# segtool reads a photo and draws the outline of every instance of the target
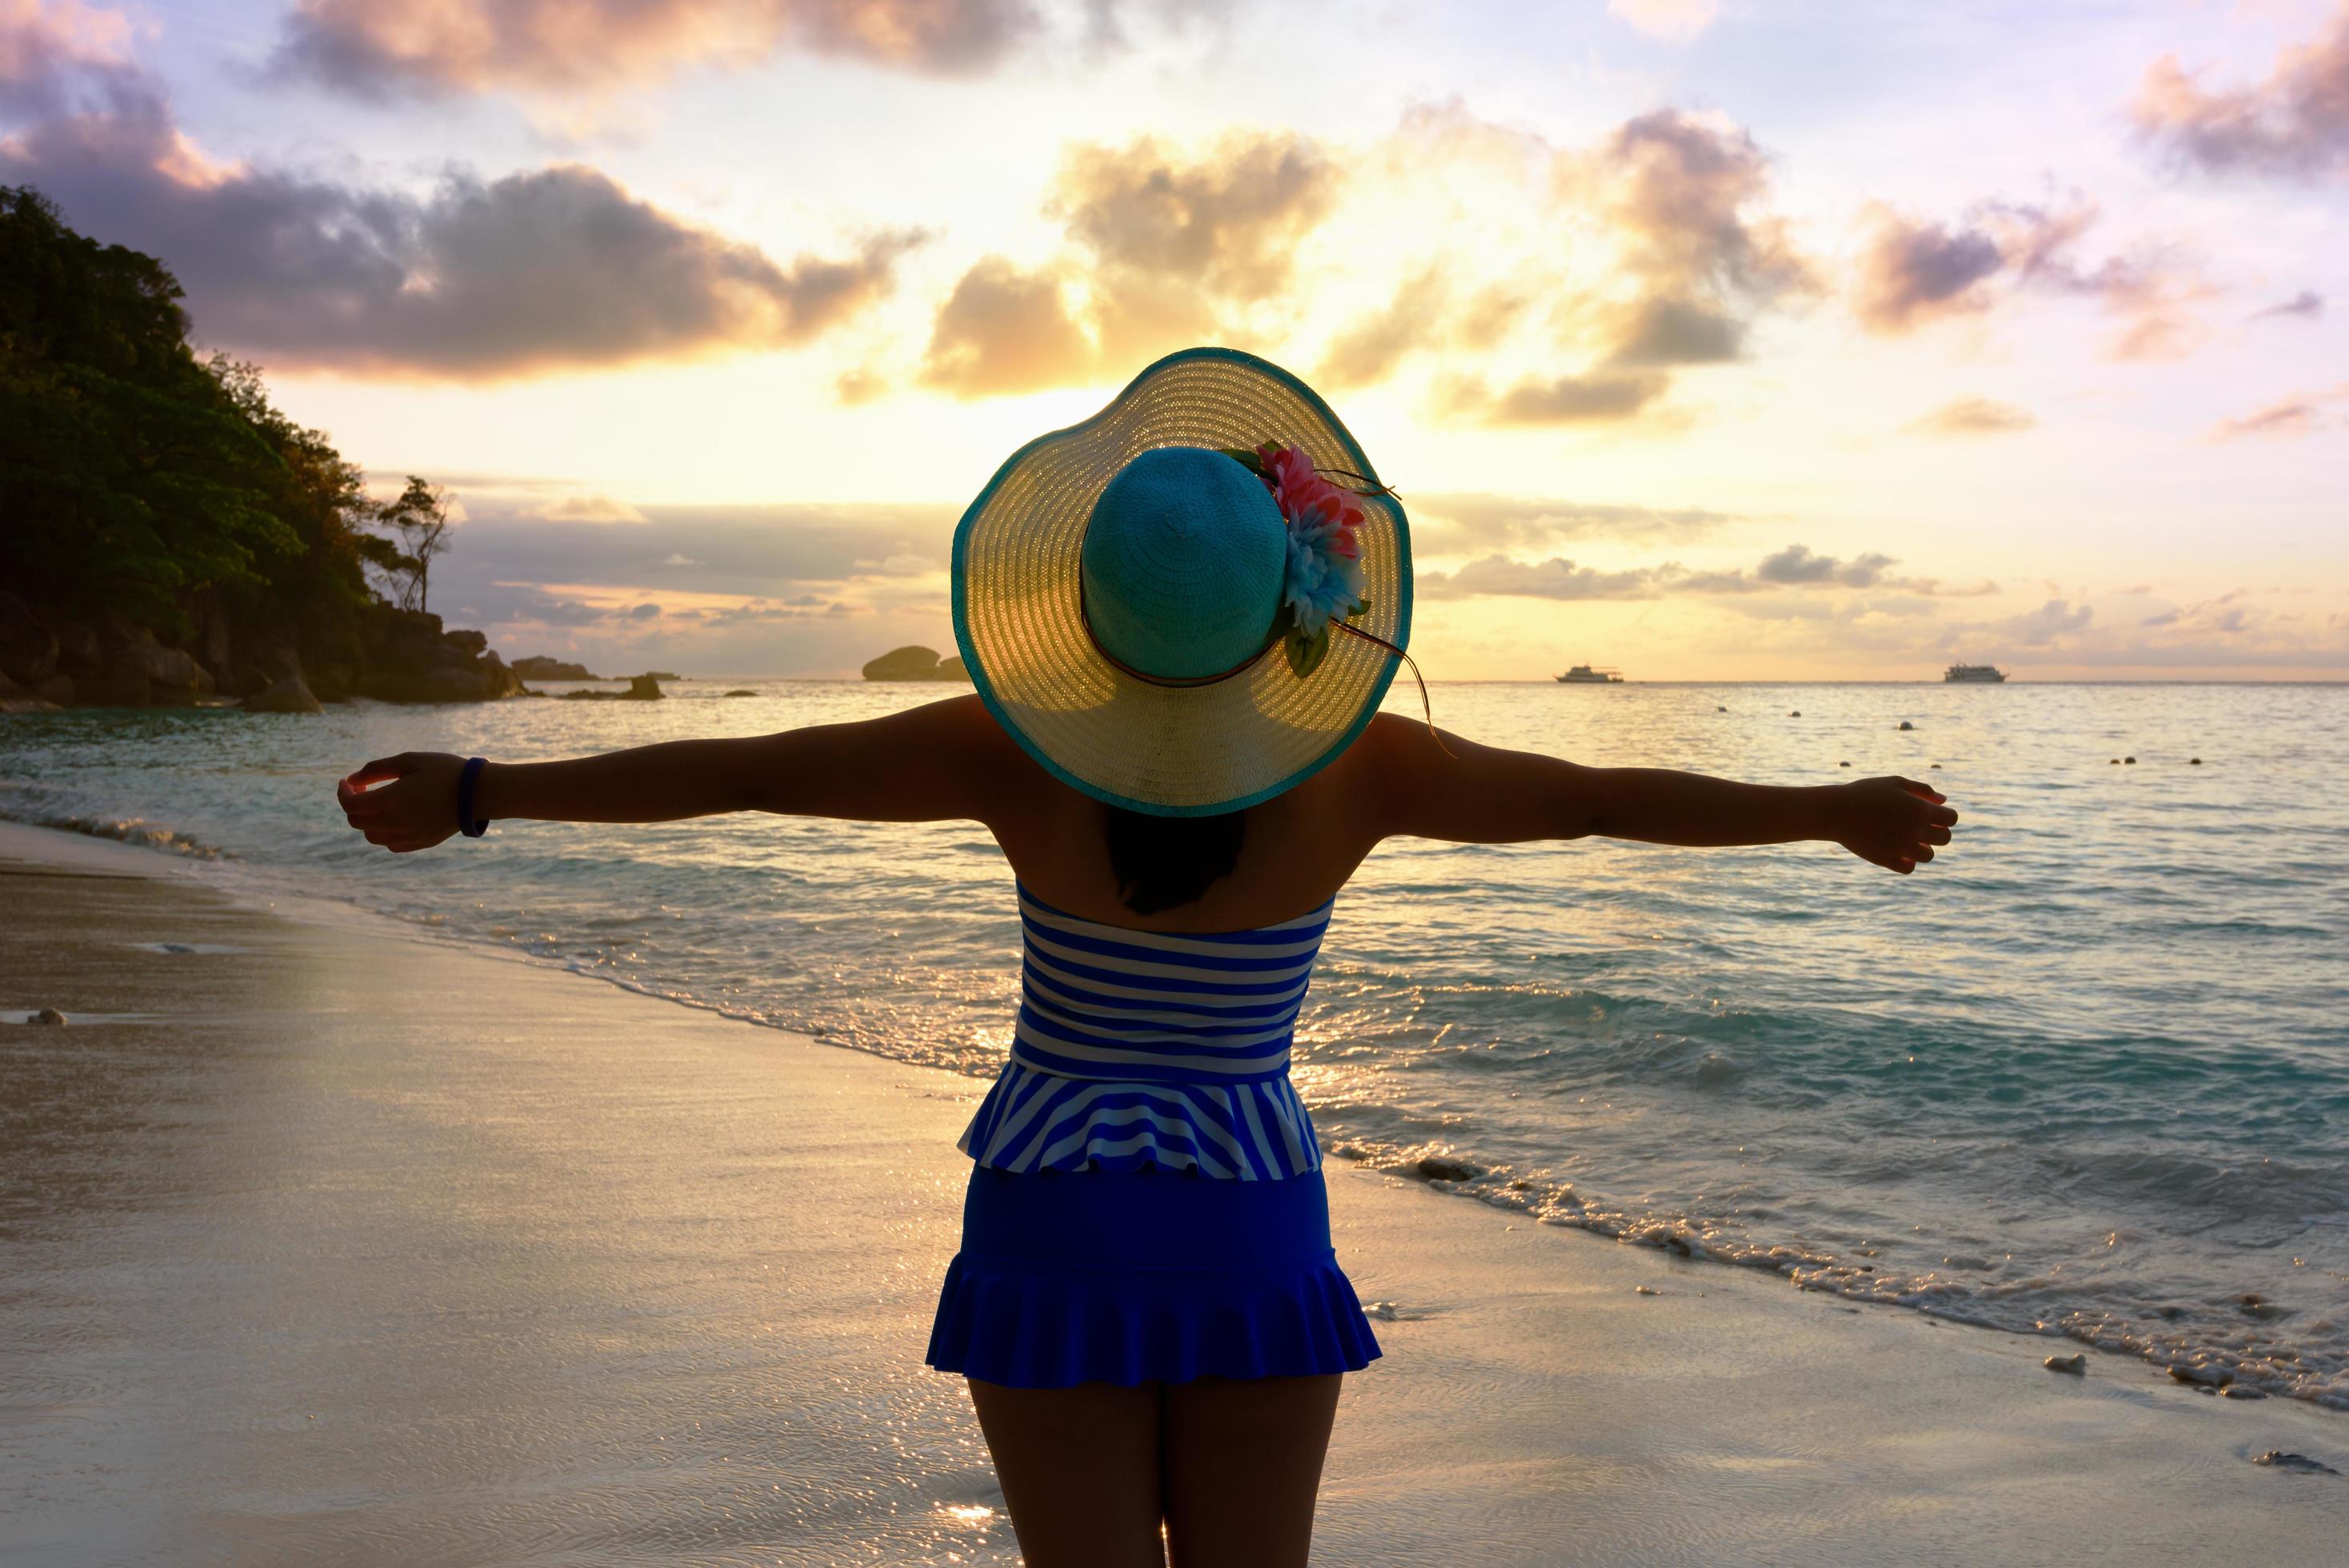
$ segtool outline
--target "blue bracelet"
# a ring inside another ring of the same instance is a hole
[[[457,810],[460,830],[465,836],[478,838],[484,834],[489,825],[487,819],[475,819],[473,809],[475,786],[480,774],[485,764],[485,758],[475,757],[469,759],[461,769],[458,787]]]

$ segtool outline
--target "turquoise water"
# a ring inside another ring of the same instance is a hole
[[[1682,767],[1785,784],[1900,771],[1932,779],[1965,814],[1955,846],[1913,879],[1887,875],[1826,845],[1702,852],[1597,841],[1504,848],[1392,843],[1341,896],[1299,1038],[1296,1074],[1329,1150],[1562,1223],[1784,1274],[1801,1284],[2132,1353],[2251,1388],[2349,1408],[2349,842],[2336,801],[2349,771],[2349,686],[1435,686],[1439,720],[1476,738],[1609,764]],[[768,682],[750,699],[689,682],[664,704],[518,702],[479,708],[342,707],[321,719],[185,712],[66,713],[0,725],[0,814],[155,843],[243,888],[326,896],[678,999],[892,1057],[991,1075],[1008,1045],[1018,946],[1008,867],[975,825],[859,825],[747,817],[624,830],[517,823],[419,857],[386,857],[342,827],[331,780],[367,757],[416,748],[533,759],[699,734],[745,734],[872,715],[935,697],[936,689]]]

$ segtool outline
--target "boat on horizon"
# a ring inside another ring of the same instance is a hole
[[[1614,670],[1596,668],[1587,664],[1573,665],[1568,671],[1553,677],[1557,682],[1564,684],[1623,684],[1623,676]]]
[[[1944,683],[1965,684],[2002,684],[2009,677],[1994,665],[1953,664],[1945,670]]]

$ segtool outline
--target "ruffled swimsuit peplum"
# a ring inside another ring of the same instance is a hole
[[[1319,1144],[1288,1076],[1291,1037],[1332,906],[1271,926],[1226,934],[1156,934],[1086,921],[1045,904],[1021,886],[1022,995],[1009,1058],[958,1141],[974,1161],[960,1246],[943,1284],[926,1361],[980,1381],[1021,1387],[1316,1375],[1359,1370],[1382,1353],[1331,1246]]]

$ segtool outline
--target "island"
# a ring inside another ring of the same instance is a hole
[[[869,681],[947,681],[968,683],[970,677],[959,656],[941,657],[934,649],[910,645],[891,651],[863,665],[863,677]]]
[[[517,676],[526,680],[562,681],[600,681],[606,678],[589,671],[584,665],[557,659],[550,655],[538,655],[521,657],[512,661],[510,666]]]
[[[33,189],[0,184],[0,246],[9,286],[0,292],[0,713],[93,707],[179,707],[304,714],[357,697],[398,703],[482,702],[522,695],[523,684],[478,631],[450,627],[428,608],[434,562],[450,548],[448,492],[414,475],[393,501],[369,495],[361,466],[274,405],[255,366],[191,347],[180,284],[161,260],[77,233],[49,201]]]

